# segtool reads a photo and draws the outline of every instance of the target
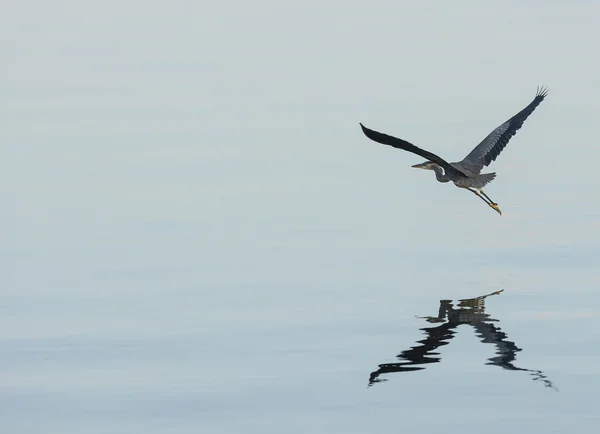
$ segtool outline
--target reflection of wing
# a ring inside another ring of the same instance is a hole
[[[496,357],[490,358],[488,364],[500,366],[505,369],[514,370],[523,370],[516,367],[511,363],[516,360],[516,353],[522,351],[514,342],[506,340],[507,336],[500,328],[488,323],[479,322],[471,325],[476,329],[478,337],[480,337],[482,343],[493,343],[496,347]]]
[[[517,367],[513,363],[516,359],[516,353],[521,351],[522,349],[516,346],[514,342],[507,340],[507,334],[493,324],[481,322],[471,324],[476,330],[476,332],[482,343],[491,343],[495,345],[497,356],[490,358],[486,364],[491,365],[495,365],[507,370],[522,371],[530,372],[534,380],[541,380],[545,386],[556,389],[553,384],[542,371],[538,370],[522,368]]]
[[[378,370],[371,373],[369,380],[369,385],[383,380],[376,379],[379,375],[387,373],[413,371],[425,369],[423,365],[440,361],[439,353],[434,351],[439,347],[448,344],[455,334],[453,330],[458,324],[449,322],[436,327],[421,329],[428,335],[425,339],[418,341],[421,345],[415,346],[408,350],[401,352],[397,357],[405,361],[394,363],[380,364]]]

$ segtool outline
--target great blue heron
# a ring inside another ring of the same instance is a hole
[[[451,163],[432,153],[422,149],[404,140],[366,128],[362,123],[360,125],[365,135],[373,141],[417,154],[427,159],[424,163],[414,165],[411,167],[435,171],[437,181],[444,183],[451,181],[458,187],[467,189],[475,194],[500,214],[502,214],[498,204],[494,202],[483,192],[482,188],[496,177],[496,173],[480,173],[484,165],[487,166],[494,161],[510,140],[521,127],[523,123],[548,94],[547,87],[538,87],[537,94],[530,104],[514,116],[495,129],[476,146],[462,161]]]

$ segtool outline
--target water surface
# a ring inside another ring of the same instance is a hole
[[[208,5],[179,2],[64,2],[59,5],[35,2],[10,4],[2,15],[6,61],[2,74],[3,152],[8,163],[2,188],[8,205],[0,215],[5,228],[3,288],[0,292],[0,416],[6,433],[257,432],[305,433],[418,431],[557,432],[595,433],[598,423],[599,305],[600,209],[594,160],[600,155],[595,142],[600,83],[596,45],[600,12],[593,2],[546,2],[488,5],[467,1],[432,7],[421,2],[311,2],[294,5],[271,2]],[[495,127],[529,103],[541,83],[550,86],[550,93],[490,168],[499,175],[485,191],[501,205],[502,217],[459,188],[436,182],[432,174],[409,168],[421,158],[367,141],[357,123],[403,137],[452,161],[459,160]]]

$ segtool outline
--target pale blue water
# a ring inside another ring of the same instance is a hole
[[[186,433],[478,432],[595,433],[600,419],[596,404],[600,355],[599,312],[600,204],[593,162],[600,156],[595,140],[600,85],[596,47],[599,10],[592,2],[494,5],[464,2],[434,9],[417,2],[283,5],[271,2],[216,6],[108,1],[93,6],[71,1],[63,9],[41,2],[13,4],[2,17],[8,66],[2,73],[3,154],[9,163],[2,189],[7,205],[0,216],[5,230],[0,307],[0,419],[5,433]],[[499,176],[486,190],[505,212],[502,218],[470,194],[436,182],[433,174],[409,168],[421,158],[367,141],[357,122],[406,138],[451,160],[461,159],[488,132],[529,103],[538,84],[549,85],[550,93],[490,168]],[[458,301],[503,290],[479,305],[457,313]],[[376,372],[402,367],[426,368],[410,372]]]

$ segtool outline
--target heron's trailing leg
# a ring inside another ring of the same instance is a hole
[[[495,204],[497,205],[494,201],[489,198],[490,197],[486,195],[482,189],[479,190],[479,191],[491,204]]]
[[[467,189],[475,194],[491,207],[497,212],[501,215],[502,215],[502,213],[498,206],[498,204],[494,202],[481,190],[478,191],[475,189],[468,187]]]
[[[479,194],[478,191],[471,188],[468,188],[466,189],[472,192],[478,197],[482,200],[487,204],[491,206],[491,203]]]

